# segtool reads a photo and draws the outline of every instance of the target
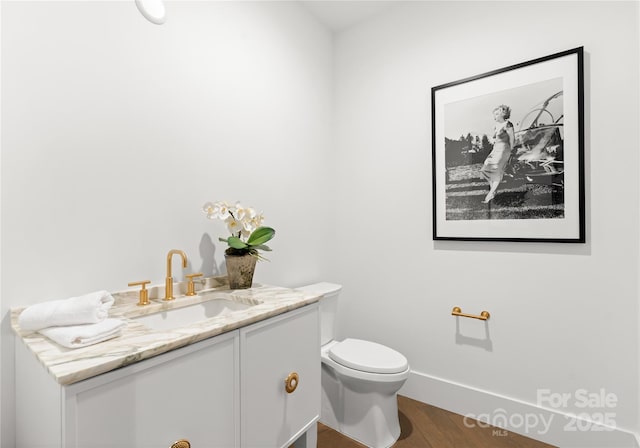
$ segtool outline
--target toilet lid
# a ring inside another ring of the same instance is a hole
[[[405,371],[408,367],[408,362],[405,356],[390,348],[373,342],[355,339],[345,339],[345,340],[333,346],[329,351],[329,357],[338,363],[346,367],[370,373],[399,373]]]

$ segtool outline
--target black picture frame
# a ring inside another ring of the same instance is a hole
[[[441,85],[431,88],[432,139],[433,240],[578,243],[585,243],[584,128],[584,67],[583,46]],[[492,198],[490,191],[492,186],[497,187]],[[494,113],[502,117],[494,121]]]

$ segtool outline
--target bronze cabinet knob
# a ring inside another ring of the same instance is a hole
[[[294,372],[293,372],[288,375],[288,376],[285,381],[285,388],[287,393],[293,393],[296,389],[299,383],[299,377],[298,373]]]

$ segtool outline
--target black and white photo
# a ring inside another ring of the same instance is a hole
[[[582,47],[432,88],[432,131],[434,239],[533,241],[584,242],[583,70],[582,65]]]

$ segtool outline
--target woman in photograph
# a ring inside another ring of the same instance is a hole
[[[515,137],[513,125],[508,119],[510,118],[511,110],[507,105],[500,105],[493,110],[494,119],[496,123],[494,131],[494,143],[492,151],[485,160],[480,172],[489,184],[490,189],[482,203],[488,203],[496,196],[496,191],[503,177],[506,164],[507,164],[512,149],[515,143]]]

